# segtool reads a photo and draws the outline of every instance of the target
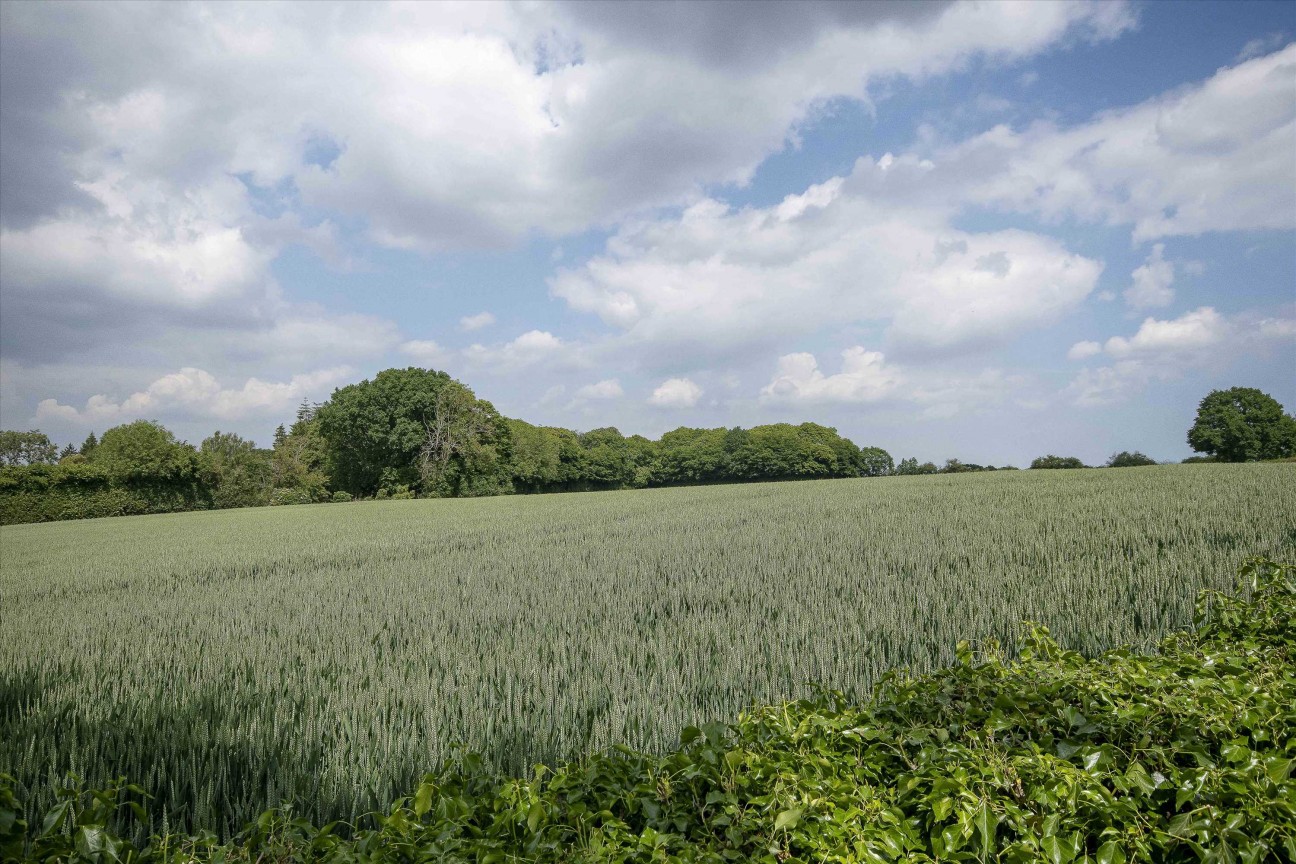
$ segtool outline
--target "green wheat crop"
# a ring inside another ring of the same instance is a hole
[[[49,805],[51,785],[72,770],[94,784],[122,774],[157,796],[150,810],[169,824],[228,829],[283,801],[315,820],[351,819],[404,793],[463,744],[510,771],[620,743],[653,750],[674,744],[682,726],[733,717],[745,706],[807,695],[813,682],[856,694],[893,666],[927,669],[950,662],[957,639],[996,636],[1008,642],[1022,619],[1041,621],[1067,646],[1090,652],[1122,642],[1144,646],[1187,621],[1200,588],[1225,588],[1238,559],[1253,553],[1289,559],[1296,548],[1296,465],[1172,465],[1122,470],[1027,472],[707,487],[469,500],[402,501],[179,514],[0,528],[0,771],[14,774],[36,812]]]

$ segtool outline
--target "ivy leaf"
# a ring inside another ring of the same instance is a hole
[[[419,785],[414,798],[414,811],[416,816],[421,818],[430,810],[433,792],[433,785],[430,783],[424,783]]]
[[[998,816],[991,809],[988,802],[983,802],[974,818],[974,824],[981,836],[982,842],[982,857],[986,856],[993,850],[995,833],[999,820]]]
[[[1046,856],[1046,860],[1052,864],[1068,864],[1074,859],[1074,852],[1069,846],[1064,844],[1055,834],[1042,838],[1041,846]]]
[[[1126,860],[1126,855],[1120,844],[1114,840],[1110,840],[1100,846],[1096,854],[1096,860],[1097,864],[1125,864]]]
[[[774,827],[776,831],[791,829],[797,825],[803,812],[801,808],[790,808],[779,813],[776,817]]]

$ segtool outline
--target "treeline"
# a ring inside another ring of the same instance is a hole
[[[109,429],[100,441],[92,433],[81,446],[58,449],[40,432],[0,432],[0,524],[205,509],[352,500],[358,498],[472,497],[503,494],[624,489],[675,485],[772,480],[883,476],[894,472],[893,459],[884,449],[858,446],[831,428],[812,423],[767,425],[746,429],[675,429],[655,441],[608,427],[581,433],[507,418],[443,372],[411,368],[385,370],[372,379],[338,389],[326,404],[302,403],[291,426],[277,428],[271,449],[263,449],[237,435],[218,431],[195,448],[156,423],[142,420]]]
[[[384,370],[371,379],[337,389],[324,404],[302,403],[291,426],[277,428],[271,449],[263,449],[235,434],[216,432],[195,448],[156,423],[142,420],[109,429],[99,441],[92,433],[81,446],[59,449],[41,432],[0,431],[0,524],[205,509],[352,500],[358,498],[466,497],[522,493],[606,490],[678,485],[804,479],[964,473],[1016,469],[948,460],[941,466],[908,457],[897,465],[883,448],[858,446],[832,428],[810,423],[710,429],[680,427],[655,441],[609,427],[580,432],[507,418],[447,373],[417,368]],[[1272,397],[1250,388],[1212,392],[1203,402],[1188,442],[1209,455],[1184,461],[1242,461],[1293,457],[1296,452],[1296,423]],[[1031,469],[1087,468],[1079,458],[1049,455],[1033,460]],[[1158,464],[1140,452],[1115,453],[1104,467],[1134,467]]]

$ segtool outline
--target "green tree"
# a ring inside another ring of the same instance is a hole
[[[153,480],[187,480],[198,477],[197,451],[190,445],[177,439],[171,431],[153,421],[139,420],[114,427],[105,432],[91,458],[92,462],[119,476],[126,478],[147,478]]]
[[[515,490],[519,492],[539,492],[554,488],[559,482],[561,471],[561,439],[551,429],[534,426],[521,420],[507,419],[507,423],[512,441],[512,457],[510,470]]]
[[[511,452],[511,441],[507,424],[490,403],[476,398],[471,390],[452,379],[440,387],[433,402],[431,414],[422,416],[424,432],[418,454],[419,486],[423,494],[439,496],[474,496],[498,494],[511,487],[508,470]]]
[[[245,440],[236,434],[217,431],[201,443],[199,450],[203,468],[212,486],[213,504],[219,508],[262,506],[270,502],[272,483],[272,452],[258,449],[252,441]]]
[[[311,416],[304,415],[299,411],[301,418],[295,422],[289,431],[284,432],[282,425],[277,429],[270,461],[271,468],[272,502],[306,503],[324,500],[329,497],[328,488],[330,480],[326,470],[327,455],[325,443],[318,429],[318,422]]]
[[[1077,469],[1086,467],[1082,461],[1076,457],[1062,457],[1051,454],[1034,459],[1029,466],[1032,469]]]
[[[658,468],[654,475],[655,482],[666,484],[683,484],[715,481],[731,475],[725,447],[725,440],[730,430],[722,429],[700,429],[681,427],[662,435],[659,444]]]
[[[903,458],[893,473],[904,476],[937,474],[939,470],[935,464],[931,462],[919,464],[916,458]]]
[[[98,446],[98,440],[92,430],[87,436],[85,440],[79,449],[79,454],[89,459],[92,457],[95,450]]]
[[[876,447],[861,447],[857,459],[857,463],[859,467],[859,475],[863,477],[872,477],[885,476],[891,474],[895,471],[895,464],[893,458],[886,450]]]
[[[1114,455],[1106,462],[1106,467],[1117,467],[1115,468],[1148,466],[1158,464],[1155,460],[1138,451],[1123,451]]]
[[[1,430],[0,435],[0,465],[11,466],[42,464],[55,464],[58,459],[58,449],[45,434],[36,429],[25,432],[13,430]]]
[[[313,414],[327,451],[329,472],[335,485],[355,495],[374,495],[381,489],[390,492],[417,487],[426,495],[478,495],[508,490],[511,441],[507,424],[489,403],[475,398],[470,390],[441,371],[412,368],[383,370],[371,380],[341,388]]]
[[[585,478],[592,487],[611,488],[625,488],[634,485],[636,467],[632,453],[626,438],[613,426],[588,431],[578,436],[585,451]]]
[[[1214,390],[1201,401],[1194,425],[1188,430],[1187,439],[1193,450],[1213,456],[1220,461],[1240,462],[1296,456],[1296,419],[1284,412],[1283,406],[1270,396],[1255,388],[1234,387],[1228,390]]]

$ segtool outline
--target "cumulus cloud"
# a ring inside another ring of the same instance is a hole
[[[849,176],[831,178],[771,206],[734,208],[712,198],[701,199],[677,216],[627,223],[609,240],[603,253],[554,275],[550,290],[576,310],[597,315],[642,355],[666,358],[685,350],[698,359],[748,355],[828,327],[885,321],[888,350],[896,355],[950,354],[1004,344],[1022,333],[1057,322],[1092,293],[1104,265],[1041,233],[1018,230],[974,232],[953,228],[960,213],[986,205],[1045,216],[1130,224],[1135,238],[1266,227],[1296,227],[1296,161],[1296,108],[1287,86],[1296,69],[1296,45],[1215,73],[1208,81],[1068,128],[1039,123],[1017,133],[1005,125],[925,156],[914,153],[859,159]],[[1158,243],[1135,273],[1125,299],[1136,309],[1165,305],[1173,299],[1174,266]]]
[[[918,162],[902,164],[888,156],[875,162],[862,158],[849,178],[833,178],[769,207],[736,209],[706,198],[675,218],[628,224],[609,240],[605,251],[578,268],[561,270],[551,282],[551,291],[576,310],[592,313],[622,332],[623,342],[666,355],[684,349],[701,356],[746,353],[829,326],[851,322],[888,321],[887,340],[901,352],[947,352],[1002,343],[1024,331],[1050,323],[1088,296],[1102,270],[1101,263],[1070,252],[1054,239],[1016,229],[974,234],[952,228],[944,214],[876,201],[873,191],[895,172],[921,174],[927,170]]]
[[[662,408],[687,408],[695,406],[703,393],[702,388],[688,378],[672,378],[664,381],[655,388],[648,401],[651,405]]]
[[[575,393],[576,400],[606,400],[619,398],[624,395],[622,387],[617,379],[606,379],[598,382],[582,386]]]
[[[1103,348],[1100,343],[1093,341],[1082,341],[1074,344],[1069,350],[1067,355],[1068,359],[1075,361],[1083,360],[1101,353]]]
[[[1296,161],[1290,158],[1296,143],[1296,102],[1291,95],[1291,81],[1296,72],[1296,45],[1222,69],[1200,85],[1182,88],[1136,106],[1110,111],[1073,128],[1039,122],[1019,132],[1002,125],[943,152],[936,160],[952,184],[962,184],[961,197],[967,201],[1059,219],[1068,217],[1115,225],[1132,225],[1134,240],[1252,229],[1290,229],[1296,226]]]
[[[1164,244],[1154,244],[1146,262],[1131,272],[1132,286],[1125,291],[1123,296],[1130,307],[1137,309],[1170,305],[1174,297],[1172,286],[1175,276],[1173,263],[1164,259]]]
[[[760,399],[766,402],[791,402],[804,403],[827,402],[876,402],[894,395],[902,382],[900,372],[886,365],[884,354],[857,346],[842,352],[842,368],[840,372],[826,376],[819,370],[816,358],[807,352],[781,356],[774,379],[762,389]]]
[[[1266,355],[1276,350],[1290,351],[1290,344],[1296,341],[1296,318],[1244,315],[1226,317],[1212,307],[1201,307],[1172,319],[1146,318],[1132,336],[1112,336],[1099,349],[1097,342],[1082,342],[1073,347],[1074,359],[1103,356],[1110,361],[1109,365],[1081,370],[1065,391],[1076,405],[1099,406],[1123,400],[1142,390],[1152,382],[1174,380],[1195,368],[1223,368],[1246,354]]]
[[[543,364],[547,365],[569,367],[584,365],[580,347],[564,341],[548,331],[530,330],[508,342],[491,345],[474,344],[463,350],[462,357],[476,367],[497,373],[507,373]]]
[[[443,366],[450,355],[449,352],[433,340],[410,340],[401,344],[400,351],[424,368],[431,368]]]
[[[1011,394],[1020,391],[1028,382],[1024,376],[1006,374],[998,368],[985,368],[976,373],[940,366],[906,366],[889,362],[883,353],[855,346],[841,352],[841,370],[832,374],[825,374],[819,367],[817,359],[811,353],[794,353],[779,357],[774,376],[760,392],[760,402],[769,405],[865,405],[904,404],[919,408],[922,417],[945,418],[999,404]]]
[[[354,371],[347,367],[332,368],[294,376],[287,382],[270,382],[251,377],[239,388],[224,388],[213,375],[202,369],[187,367],[156,380],[144,389],[117,401],[105,394],[92,395],[81,408],[63,404],[52,398],[43,399],[36,408],[36,421],[53,420],[88,427],[162,416],[181,410],[188,416],[194,415],[234,422],[255,415],[283,415],[304,397],[317,395],[325,388],[348,377]]]
[[[484,311],[474,315],[462,317],[459,322],[459,329],[465,331],[475,331],[489,326],[495,323],[496,319],[494,315],[488,311]]]
[[[365,217],[376,241],[398,248],[430,249],[504,242],[534,230],[566,234],[648,207],[679,203],[707,183],[743,182],[818,107],[835,98],[866,99],[868,81],[898,75],[920,78],[947,72],[979,56],[1002,62],[1033,55],[1076,33],[1091,39],[1113,38],[1134,23],[1126,4],[917,4],[761,6],[714,4],[693,11],[618,4],[472,4],[426,7],[392,4],[234,7],[6,8],[3,52],[14,66],[55,55],[63,61],[35,86],[27,76],[8,75],[7,143],[37,140],[72,156],[96,137],[153,175],[249,174],[264,186],[291,177],[308,204]],[[67,176],[67,162],[48,159],[49,147],[7,147],[5,178],[23,181],[16,201],[40,207],[29,173]],[[329,143],[330,159],[311,155],[319,141]],[[681,28],[679,15],[697,19],[696,29]]]
[[[1141,354],[1166,354],[1203,349],[1217,344],[1224,340],[1231,329],[1223,317],[1212,307],[1201,307],[1176,319],[1160,320],[1149,317],[1143,321],[1138,331],[1130,338],[1115,336],[1107,340],[1103,350],[1109,355],[1117,358]]]

